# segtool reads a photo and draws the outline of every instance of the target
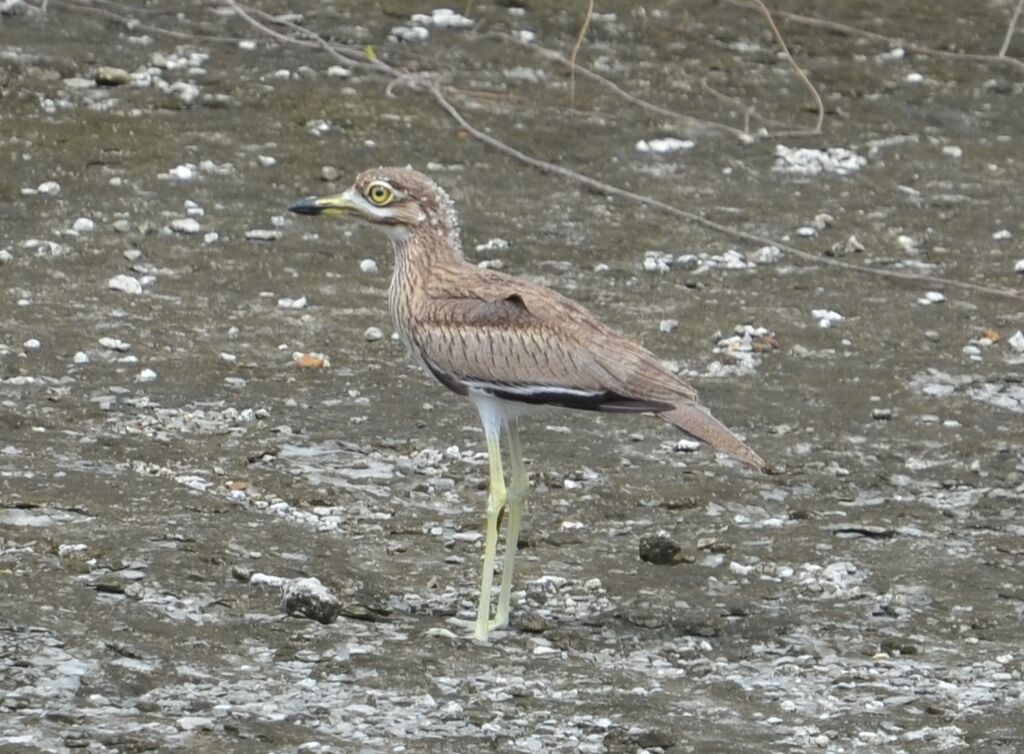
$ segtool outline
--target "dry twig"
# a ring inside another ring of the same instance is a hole
[[[575,82],[576,60],[592,18],[594,6],[594,0],[588,0],[588,5],[587,12],[573,48],[570,58],[570,108],[574,107]]]
[[[794,59],[782,35],[774,21],[770,12],[761,0],[751,0],[761,12],[780,46],[788,62],[802,82],[809,91],[815,103],[817,110],[817,118],[815,126],[811,131],[799,131],[775,135],[780,136],[813,135],[820,134],[824,120],[825,110],[820,94]]]
[[[1004,39],[998,53],[998,57],[1005,58],[1015,32],[1022,13],[1024,10],[1024,0],[1019,1],[1013,13],[1012,13]]]
[[[769,9],[769,13],[773,16],[784,18],[793,22],[813,27],[826,29],[850,36],[858,36],[883,42],[892,47],[901,47],[908,51],[919,54],[991,64],[1008,64],[1024,70],[1024,60],[1006,56],[958,52],[934,48],[845,24],[803,15],[778,9]],[[759,10],[753,0],[722,0],[734,6],[754,10]]]

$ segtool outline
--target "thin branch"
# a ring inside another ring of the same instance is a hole
[[[779,44],[787,60],[791,66],[810,93],[815,103],[817,110],[817,119],[814,129],[809,133],[813,135],[820,134],[824,120],[825,110],[821,97],[817,90],[806,75],[795,61],[782,35],[774,21],[770,12],[761,0],[752,0],[765,18],[775,38]],[[786,135],[797,135],[792,133]]]
[[[821,28],[852,36],[858,36],[883,42],[892,47],[900,47],[911,52],[919,54],[991,64],[1008,64],[1024,70],[1024,61],[1013,57],[942,50],[906,41],[901,39],[841,23],[816,18],[778,9],[768,9],[772,16],[785,18],[793,22],[817,28]],[[752,0],[721,0],[733,6],[754,10],[759,10]]]
[[[447,98],[436,84],[427,84],[427,90],[456,123],[474,138],[511,157],[546,173],[557,175],[583,185],[600,194],[620,197],[667,213],[722,234],[757,244],[774,246],[791,255],[811,263],[864,274],[917,282],[925,282],[940,286],[955,287],[1024,301],[1024,292],[1013,289],[990,286],[935,276],[866,267],[808,252],[770,238],[712,221],[698,214],[683,210],[647,195],[640,194],[606,183],[574,170],[529,155],[473,126]]]
[[[1005,37],[998,53],[998,57],[1005,58],[1015,32],[1017,27],[1018,22],[1024,9],[1024,0],[1019,0],[1009,22]]]
[[[588,0],[588,9],[570,56],[570,107],[574,108],[575,83],[576,61],[579,50],[581,47],[592,18],[594,6],[594,0]]]
[[[726,124],[699,118],[671,110],[643,99],[623,89],[613,81],[567,58],[558,51],[499,32],[493,32],[481,36],[500,39],[517,44],[533,51],[545,58],[561,63],[586,78],[603,86],[617,96],[639,107],[664,117],[702,126],[708,126],[722,130],[744,141],[750,137],[747,133]]]

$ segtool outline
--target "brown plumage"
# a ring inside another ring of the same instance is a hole
[[[650,352],[602,323],[584,307],[547,288],[492,270],[481,269],[463,259],[455,208],[443,189],[425,176],[409,168],[382,168],[361,172],[353,186],[341,195],[300,201],[290,208],[302,214],[346,214],[379,227],[390,237],[395,254],[395,269],[389,293],[389,306],[398,333],[423,365],[445,386],[477,403],[488,439],[492,482],[484,576],[476,635],[484,639],[488,631],[490,572],[497,517],[505,503],[505,493],[498,447],[502,426],[508,427],[513,463],[521,477],[507,496],[511,514],[508,546],[514,550],[525,478],[511,404],[544,404],[606,412],[648,412],[758,470],[765,464],[753,450],[697,403],[697,391],[674,375]],[[506,621],[511,564],[507,561],[497,622]]]

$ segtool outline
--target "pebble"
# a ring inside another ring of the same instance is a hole
[[[364,339],[368,342],[373,342],[381,340],[383,337],[383,333],[381,329],[377,327],[371,326],[364,331]]]
[[[123,257],[127,260],[133,262],[138,261],[142,256],[141,250],[137,249],[128,249],[123,252]]]
[[[943,293],[936,291],[927,291],[922,297],[918,299],[918,303],[924,305],[929,305],[943,302],[947,299]]]
[[[350,77],[352,73],[351,69],[340,65],[333,65],[328,68],[326,72],[328,76],[339,78],[346,78]]]
[[[697,452],[700,448],[702,444],[698,441],[684,438],[677,441],[674,446],[674,452],[681,452],[690,453]]]
[[[279,308],[290,309],[304,309],[308,304],[307,298],[303,296],[295,299],[284,297],[278,299],[277,304]]]
[[[641,560],[657,565],[674,565],[686,559],[681,554],[681,548],[664,533],[660,533],[641,537],[638,547],[639,556]]]
[[[822,328],[828,328],[845,319],[843,315],[835,311],[826,309],[816,309],[812,310],[812,317],[818,320],[818,326]]]
[[[328,182],[333,182],[338,180],[340,176],[340,172],[335,168],[331,166],[323,166],[321,169],[321,180]]]
[[[91,232],[95,226],[94,221],[86,217],[79,217],[74,222],[71,229],[78,233]]]
[[[822,173],[833,173],[839,175],[845,175],[866,166],[866,159],[847,149],[838,147],[821,150],[810,148],[790,148],[780,144],[775,147],[776,160],[773,169],[777,171],[806,175],[816,175]]]
[[[694,141],[689,139],[683,140],[672,137],[666,137],[647,140],[641,140],[637,141],[635,146],[636,150],[642,153],[647,153],[664,154],[682,150],[692,149],[695,145]]]
[[[270,167],[276,164],[277,161],[275,157],[267,155],[258,155],[257,159],[260,164],[265,167]]]
[[[144,291],[141,282],[134,277],[126,274],[120,274],[111,278],[108,282],[108,288],[126,293],[132,295],[139,295]]]
[[[105,86],[119,86],[130,83],[131,79],[131,75],[125,70],[117,67],[109,66],[103,66],[97,69],[94,77],[95,83]]]
[[[1008,229],[1002,229],[993,233],[992,238],[997,241],[1008,240],[1012,238],[1012,234]]]
[[[813,227],[807,226],[800,226],[796,232],[798,236],[805,237],[815,237],[818,233],[817,229]]]
[[[281,231],[273,229],[253,229],[246,231],[245,236],[247,240],[264,241],[274,241],[279,239],[282,235]]]
[[[659,322],[659,328],[660,332],[665,333],[669,333],[673,331],[679,325],[679,321],[675,319],[664,319]]]
[[[282,608],[288,615],[309,618],[323,624],[329,624],[333,622],[340,611],[340,604],[334,594],[316,578],[299,578],[287,582],[282,591]]]
[[[1007,342],[1012,349],[1020,353],[1024,353],[1024,332],[1018,330],[1014,335],[1009,338]]]
[[[117,338],[106,336],[99,339],[99,345],[107,349],[122,352],[128,351],[131,347],[130,344]]]
[[[78,351],[73,355],[72,360],[74,364],[82,365],[90,363],[90,358],[86,353],[82,351]]]
[[[885,408],[876,408],[872,410],[872,418],[876,420],[888,420],[893,417],[893,413],[891,409]]]
[[[378,265],[374,259],[367,258],[360,261],[359,265],[360,271],[366,274],[378,274]]]
[[[31,338],[23,342],[23,347],[27,350],[36,350],[41,348],[41,342],[35,338]]]
[[[921,73],[912,72],[905,75],[905,81],[909,83],[920,83],[924,81],[924,77]]]
[[[1018,274],[1024,274],[1024,258],[1016,261],[1014,265],[1014,272]]]
[[[38,193],[46,195],[55,195],[59,193],[61,189],[60,184],[55,181],[46,181],[38,186],[36,190]]]
[[[955,158],[961,158],[963,154],[963,150],[961,147],[953,145],[949,145],[942,148],[942,154]]]
[[[502,238],[492,238],[485,242],[475,246],[475,251],[480,252],[504,251],[509,248],[509,242]]]
[[[187,234],[196,234],[201,231],[201,227],[198,221],[192,217],[178,218],[171,221],[170,226],[171,230],[178,233]]]
[[[0,263],[7,263],[13,260],[13,256],[8,249],[0,249]]]
[[[156,380],[158,375],[153,369],[145,368],[139,372],[135,379],[136,382],[147,383]]]

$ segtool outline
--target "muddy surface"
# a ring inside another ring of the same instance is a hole
[[[353,751],[1022,752],[1024,303],[955,287],[882,280],[793,259],[538,173],[464,136],[427,97],[400,87],[388,98],[382,76],[341,69],[320,50],[277,45],[221,7],[49,2],[46,13],[7,1],[0,24],[0,752],[348,752]],[[547,3],[472,3],[472,27],[393,32],[433,6],[398,1],[377,4],[289,2],[295,21],[414,70],[442,72],[468,118],[526,151],[738,227],[852,262],[1004,287],[1024,288],[1020,188],[1024,183],[1024,74],[1012,65],[930,57],[786,22],[780,27],[826,102],[825,135],[742,142],[719,129],[675,121],[635,108],[580,78],[573,110],[565,70],[518,45],[478,37],[487,31],[534,31],[537,43],[568,52],[581,16]],[[776,470],[757,476],[645,419],[538,412],[524,432],[534,490],[528,504],[511,628],[478,645],[450,618],[474,615],[486,466],[475,412],[423,376],[393,337],[385,302],[391,260],[384,240],[367,230],[286,215],[294,198],[341,189],[360,168],[408,162],[436,177],[460,205],[467,255],[565,291],[675,365]],[[758,14],[719,4],[600,4],[580,60],[638,95],[688,114],[742,126],[741,109],[698,83],[755,106],[772,130],[813,126],[814,112]],[[869,4],[790,3],[789,8],[955,50],[995,52],[1014,3],[945,3]],[[120,24],[110,12],[185,35]],[[649,563],[652,542],[674,565]],[[1024,33],[1009,50],[1024,56]]]

